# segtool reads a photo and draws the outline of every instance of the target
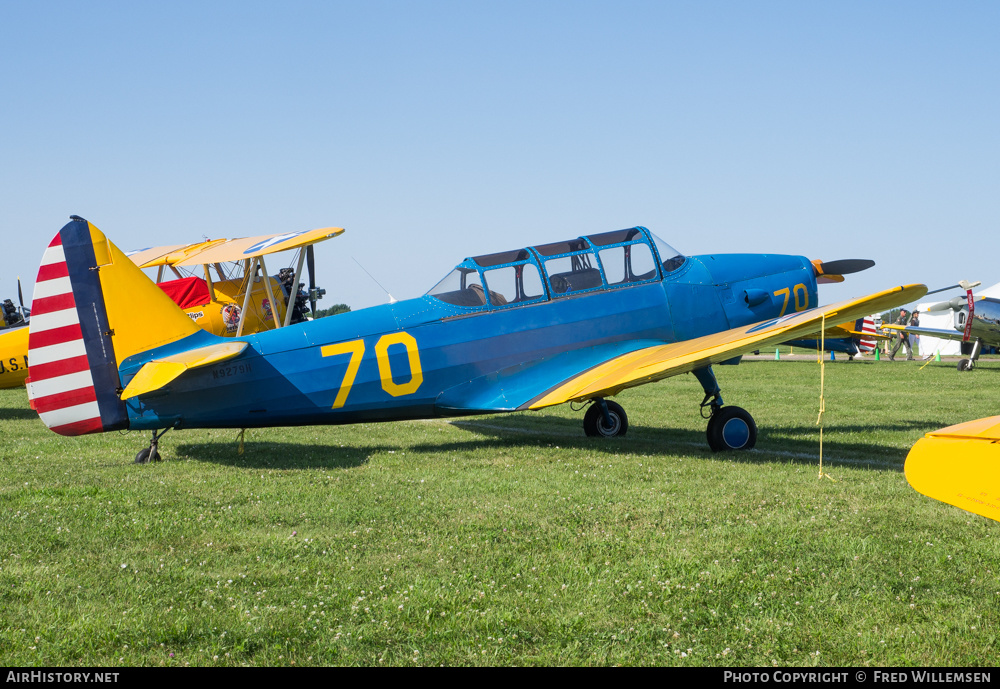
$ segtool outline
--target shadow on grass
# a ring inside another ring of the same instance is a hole
[[[456,427],[491,438],[490,444],[499,447],[526,447],[547,448],[555,446],[612,454],[625,452],[658,454],[665,453],[693,454],[707,458],[745,463],[758,463],[778,461],[813,465],[819,458],[818,429],[814,426],[786,427],[760,430],[755,449],[750,452],[713,452],[708,448],[705,432],[688,430],[632,425],[624,438],[606,439],[585,437],[577,421],[556,417],[548,417],[529,426],[513,419],[493,417],[485,420],[458,420],[450,422]],[[901,471],[909,448],[887,447],[869,443],[838,440],[834,434],[846,434],[880,432],[925,432],[946,426],[946,422],[901,421],[877,427],[858,425],[826,428],[823,449],[824,461],[834,465],[863,466],[881,470]],[[483,446],[483,441],[470,440],[465,442],[415,446],[410,449],[416,453],[434,453],[454,450],[466,452]]]
[[[0,421],[26,420],[39,419],[38,414],[33,410],[29,408],[0,408]]]
[[[367,463],[372,455],[384,449],[379,447],[339,447],[316,444],[307,445],[265,441],[246,441],[241,455],[235,442],[214,442],[181,444],[172,450],[166,450],[171,459],[189,459],[240,468],[267,469],[293,469],[316,468],[342,469],[359,467]]]
[[[407,452],[430,455],[452,452],[470,453],[488,448],[573,448],[593,453],[685,454],[732,462],[751,463],[788,462],[814,465],[819,457],[818,430],[814,425],[760,429],[755,451],[713,453],[708,447],[704,431],[632,425],[624,438],[586,438],[578,420],[555,416],[533,417],[529,420],[520,415],[504,416],[467,417],[448,421],[454,427],[478,436],[456,442],[422,443],[406,447]],[[289,443],[247,440],[242,456],[235,441],[186,443],[165,451],[169,458],[188,459],[233,467],[258,469],[353,468],[364,466],[373,455],[387,451],[390,447],[375,445],[338,447],[334,445]],[[838,436],[879,432],[918,434],[949,425],[947,421],[899,420],[891,424],[878,426],[844,425],[826,429],[824,441],[824,462],[833,465],[862,466],[880,470],[901,471],[909,448],[879,446],[873,443],[839,440]]]

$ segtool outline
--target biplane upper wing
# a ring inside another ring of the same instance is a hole
[[[302,232],[282,233],[235,239],[214,239],[190,244],[170,245],[146,248],[125,253],[139,268],[147,268],[162,265],[184,266],[241,261],[263,255],[299,248],[334,237],[344,232],[344,228],[321,228]]]
[[[178,256],[173,265],[193,265],[241,261],[265,255],[304,247],[339,235],[344,232],[344,228],[334,228],[330,227],[298,232],[294,232],[210,242],[196,251],[187,250],[185,257]]]
[[[125,252],[125,255],[129,258],[137,265],[142,268],[160,265],[166,262],[166,257],[171,254],[189,247],[201,245],[197,243],[195,244],[170,245],[155,247],[151,247],[135,250]]]
[[[570,401],[578,401],[614,395],[624,389],[720,363],[763,347],[816,334],[828,327],[825,322],[840,323],[855,320],[869,314],[911,302],[923,296],[927,290],[926,286],[915,284],[898,287],[861,298],[784,316],[776,319],[679,342],[642,347],[626,353],[618,353],[599,364],[573,374],[521,405],[519,409],[538,409]]]
[[[907,481],[917,491],[927,496],[1000,522],[1000,415],[948,427],[928,433],[913,446],[905,461],[904,470]]]

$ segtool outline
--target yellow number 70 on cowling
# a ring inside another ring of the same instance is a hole
[[[804,284],[799,283],[792,288],[784,288],[773,292],[774,296],[779,296],[784,295],[784,301],[779,316],[783,316],[787,309],[790,298],[794,292],[795,311],[800,312],[807,309],[809,300],[808,291]]]

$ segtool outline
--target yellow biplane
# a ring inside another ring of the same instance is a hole
[[[31,310],[24,308],[20,280],[18,278],[18,290],[19,306],[15,307],[11,299],[4,300],[0,306],[0,317],[3,321],[0,325],[0,388],[10,388],[23,384],[27,374],[28,328]]]
[[[199,327],[218,336],[233,337],[279,328],[305,320],[316,311],[316,303],[326,292],[315,285],[314,244],[343,234],[344,228],[320,228],[312,230],[233,239],[214,239],[191,244],[154,247],[127,252],[128,257],[140,268],[156,271],[155,282]],[[0,388],[9,388],[24,384],[27,375],[28,331],[27,318],[21,318],[20,327],[10,326],[10,330],[0,330]],[[273,275],[268,273],[265,256],[293,250],[298,252],[292,256],[293,266],[283,267]],[[142,319],[142,305],[137,302],[135,317]],[[308,287],[301,281],[305,267],[308,274]]]

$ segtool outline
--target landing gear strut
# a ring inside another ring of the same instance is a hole
[[[709,411],[706,435],[709,446],[713,452],[733,450],[748,450],[754,447],[757,435],[757,429],[753,417],[744,409],[734,406],[723,406],[720,388],[710,366],[693,372],[701,383],[706,394],[701,405],[703,418],[707,407]]]
[[[628,428],[628,418],[620,404],[600,398],[596,398],[585,413],[583,425],[587,437],[615,437],[625,435]]]
[[[977,338],[971,348],[971,354],[969,359],[960,359],[957,365],[957,371],[968,371],[974,368],[979,357],[981,350],[982,341]],[[963,344],[963,350],[965,347],[963,342]],[[962,352],[964,355],[965,351]]]
[[[158,439],[171,429],[167,428],[157,433],[154,429],[149,447],[142,450],[135,456],[134,464],[146,464],[150,462],[157,462],[162,460],[158,451]]]

